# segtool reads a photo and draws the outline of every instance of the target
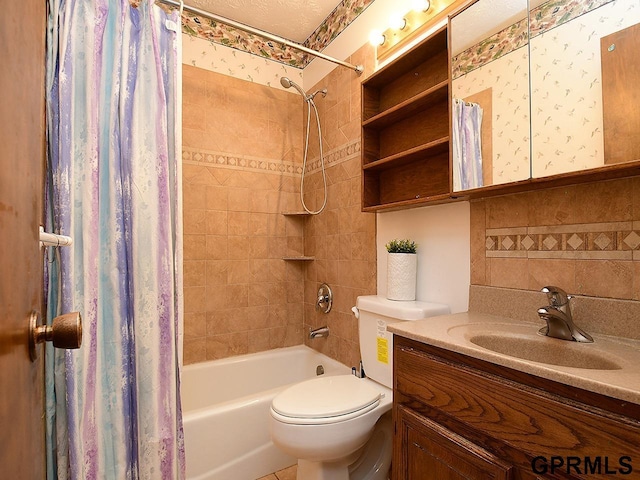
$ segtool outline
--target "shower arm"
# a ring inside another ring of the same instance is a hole
[[[255,28],[235,21],[180,2],[175,0],[158,0],[161,2],[190,12],[200,16],[205,17],[232,27],[264,38],[276,42],[283,44],[311,55],[348,68],[354,70],[357,75],[361,75],[365,68],[361,65],[354,65],[350,63],[342,61],[283,38]]]

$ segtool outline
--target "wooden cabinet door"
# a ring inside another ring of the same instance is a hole
[[[402,406],[398,406],[396,412],[396,444],[405,448],[396,448],[396,458],[394,458],[394,479],[399,480],[473,480],[477,479],[488,480],[506,480],[512,478],[512,467],[477,445],[426,418],[421,416]]]

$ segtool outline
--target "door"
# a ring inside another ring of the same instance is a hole
[[[41,479],[45,477],[43,358],[42,350],[36,363],[30,360],[28,345],[28,318],[32,310],[42,311],[42,263],[38,240],[38,227],[41,223],[42,211],[44,150],[44,113],[45,2],[41,0],[21,0],[4,3],[0,23],[0,91],[2,95],[0,102],[0,232],[2,245],[0,249],[0,463],[3,479]]]
[[[638,86],[640,79],[640,64],[637,60],[638,50],[640,46],[640,23],[601,38],[600,42],[602,79],[604,149],[605,164],[612,164],[640,159],[640,140],[637,135],[640,127],[640,110],[637,105],[640,98]]]

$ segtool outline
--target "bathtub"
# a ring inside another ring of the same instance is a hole
[[[344,365],[303,345],[190,365],[183,367],[181,387],[184,429],[187,480],[253,480],[296,463],[297,459],[280,452],[270,440],[269,429],[269,407],[274,396],[289,385],[316,376],[317,365],[322,365],[325,375],[332,375],[350,373],[350,369]]]

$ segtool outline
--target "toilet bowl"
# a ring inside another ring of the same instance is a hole
[[[419,319],[450,312],[446,305],[418,302],[394,302],[378,296],[359,297],[354,312],[359,320],[359,333],[363,367],[367,375],[364,379],[354,375],[322,376],[296,384],[286,389],[274,398],[270,412],[270,431],[274,445],[298,459],[297,480],[387,480],[391,461],[392,441],[391,415],[392,399],[392,335],[386,331],[386,324]]]
[[[271,435],[275,444],[285,452],[304,461],[298,465],[298,478],[313,480],[349,480],[348,467],[358,459],[358,454],[371,437],[377,422],[384,413],[391,410],[393,391],[366,378],[359,378],[353,375],[341,375],[319,378],[302,382],[284,391],[274,399],[271,408]],[[331,471],[331,476],[327,475],[326,470]],[[386,475],[378,478],[386,480]]]

